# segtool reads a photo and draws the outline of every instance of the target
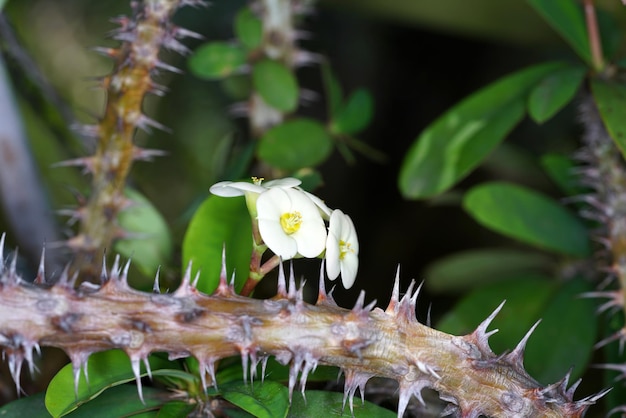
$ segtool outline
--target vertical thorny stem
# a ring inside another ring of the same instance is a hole
[[[587,165],[583,171],[584,175],[583,182],[592,188],[593,194],[586,199],[593,209],[585,214],[598,222],[600,226],[597,232],[597,239],[606,247],[610,275],[618,280],[619,289],[612,291],[593,292],[592,296],[606,297],[610,300],[601,307],[602,311],[617,307],[624,309],[623,289],[626,289],[626,166],[620,151],[615,144],[604,127],[596,106],[591,97],[586,97],[581,104],[581,120],[584,126],[583,143],[583,148],[579,154],[581,158]],[[626,339],[626,330],[623,329],[614,336],[604,341],[600,345],[615,339]]]
[[[290,68],[294,68],[294,57],[296,52],[295,35],[293,24],[293,0],[259,0],[254,7],[260,8],[263,32],[261,51],[261,56],[280,62]],[[272,107],[265,102],[258,93],[253,92],[250,99],[250,129],[253,136],[258,139],[266,131],[284,120],[285,114],[279,110]]]
[[[107,100],[104,116],[96,126],[85,129],[97,137],[97,150],[92,157],[79,159],[74,163],[82,165],[92,174],[91,195],[85,207],[78,209],[77,216],[81,221],[79,234],[70,240],[69,245],[77,254],[74,268],[89,277],[95,274],[93,258],[111,246],[115,239],[124,237],[124,232],[119,227],[116,220],[118,213],[129,204],[123,193],[126,180],[134,160],[151,158],[159,152],[137,148],[132,142],[137,127],[148,131],[150,127],[163,128],[160,124],[146,117],[142,112],[143,99],[147,93],[162,94],[163,88],[154,83],[151,77],[159,70],[177,71],[178,70],[160,61],[158,56],[161,46],[180,52],[185,52],[185,47],[176,40],[192,33],[175,27],[169,21],[177,8],[186,4],[196,4],[196,1],[174,0],[147,0],[143,2],[132,2],[133,14],[132,18],[122,17],[115,19],[120,26],[114,33],[114,38],[123,42],[119,49],[102,48],[98,50],[116,61],[112,73],[103,79],[103,86],[106,90]]]

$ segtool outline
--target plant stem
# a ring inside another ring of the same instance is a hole
[[[595,9],[594,0],[584,0],[584,6],[586,23],[592,57],[592,62],[594,70],[601,71],[605,66],[602,49],[601,38],[599,31],[596,13]]]

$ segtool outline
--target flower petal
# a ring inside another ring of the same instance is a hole
[[[263,187],[251,183],[245,182],[241,182],[223,181],[214,184],[209,189],[212,194],[224,197],[230,197],[241,196],[245,194],[245,192],[257,193],[261,193],[267,190]]]
[[[272,252],[286,260],[293,258],[297,254],[298,250],[297,242],[290,236],[284,233],[280,222],[267,219],[259,219],[259,231],[264,242]]]
[[[276,187],[283,188],[293,188],[300,185],[302,183],[299,179],[291,177],[286,178],[278,179],[268,181],[263,183],[264,186],[268,188]]]
[[[342,282],[345,288],[348,289],[353,285],[355,281],[359,263],[358,256],[353,253],[347,253],[341,262],[341,272]]]
[[[300,229],[292,235],[293,239],[297,242],[298,252],[303,256],[309,258],[314,258],[320,255],[324,250],[326,242],[326,227],[320,216],[318,222],[314,219],[303,219]]]
[[[340,253],[339,240],[332,231],[329,231],[328,236],[326,242],[326,251],[325,255],[326,263],[326,270],[329,280],[335,280],[339,276],[340,272]]]
[[[332,210],[325,204],[323,200],[316,196],[299,188],[297,189],[300,190],[317,206],[321,213],[320,213],[323,218],[327,220],[329,220],[330,217],[332,213]]]

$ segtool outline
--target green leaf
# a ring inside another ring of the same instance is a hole
[[[90,382],[85,381],[85,376],[81,373],[77,392],[76,394],[72,364],[65,365],[54,377],[50,383],[46,392],[45,403],[49,413],[55,417],[63,416],[95,398],[108,388],[136,380],[128,357],[122,350],[110,350],[90,355],[87,365],[87,373]],[[149,359],[152,369],[155,370],[171,366],[170,362],[151,355]],[[142,375],[145,375],[144,367],[142,363]]]
[[[549,153],[541,156],[541,165],[548,175],[554,182],[566,195],[571,196],[582,193],[583,189],[579,182],[579,178],[573,173],[576,166],[571,159],[564,155],[553,153]]]
[[[537,85],[532,90],[529,97],[528,104],[529,115],[538,123],[543,123],[551,118],[574,98],[586,74],[586,69],[581,67],[573,67],[571,68],[563,68],[547,76]]]
[[[343,417],[352,416],[347,408],[343,406],[343,394],[338,392],[305,390],[306,400],[301,397],[303,396],[294,395],[291,407],[289,411],[288,418],[307,418],[330,417]],[[362,404],[360,400],[355,400],[353,410],[353,418],[395,418],[398,414],[367,401]]]
[[[424,130],[410,148],[402,164],[399,179],[399,186],[402,193],[406,198],[416,199],[434,196],[446,190],[468,174],[496,147],[522,118],[524,114],[525,102],[528,91],[545,76],[564,66],[562,63],[547,63],[528,68],[508,76],[478,91],[454,106],[436,120]]]
[[[623,156],[626,156],[626,84],[612,82],[596,79],[591,79],[591,89],[597,106],[605,126],[609,134],[620,150]]]
[[[51,417],[46,408],[45,403],[45,392],[41,392],[34,395],[29,396],[17,399],[0,407],[0,417],[5,418],[30,417],[43,418]]]
[[[297,80],[291,70],[281,63],[268,59],[264,59],[254,64],[252,75],[254,88],[260,95],[267,104],[283,112],[289,112],[293,111],[297,108],[299,95],[299,88]]]
[[[160,213],[145,196],[132,189],[126,188],[124,192],[125,196],[131,200],[132,206],[122,211],[118,217],[118,221],[123,230],[138,236],[138,238],[118,240],[114,246],[115,251],[133,260],[133,265],[137,266],[144,275],[154,277],[159,266],[169,264],[173,248],[168,225]]]
[[[590,253],[590,249],[588,231],[582,222],[560,204],[550,198],[535,191],[517,185],[500,182],[483,183],[471,189],[465,196],[463,204],[465,210],[481,224],[486,227],[507,236],[535,246],[539,248],[577,257],[587,257]]]
[[[187,417],[196,409],[197,405],[191,404],[187,402],[181,401],[173,401],[165,404],[160,410],[157,416],[159,418],[174,418]]]
[[[589,43],[584,16],[581,6],[574,0],[528,0],[529,3],[548,23],[555,30],[564,38],[581,58],[588,64],[592,63]]]
[[[184,237],[182,252],[184,266],[193,261],[193,274],[200,269],[201,273],[198,284],[198,289],[203,292],[209,294],[215,290],[219,282],[222,260],[222,252],[225,248],[227,270],[230,274],[235,271],[235,288],[240,289],[247,280],[252,249],[252,241],[251,220],[243,197],[237,197],[225,198],[217,196],[209,196],[198,208],[190,222]]]
[[[251,11],[249,7],[245,7],[238,12],[235,19],[235,33],[240,42],[249,49],[254,49],[261,45],[263,35],[263,29],[261,20]]]
[[[69,418],[98,418],[125,417],[130,416],[135,417],[144,416],[140,414],[150,411],[154,411],[162,406],[171,394],[167,391],[150,387],[143,387],[143,401],[139,398],[136,386],[130,384],[128,385],[122,385],[110,388],[97,397],[66,416]],[[155,416],[154,412],[149,416]]]
[[[242,46],[223,42],[210,42],[199,47],[189,59],[188,64],[190,69],[193,74],[200,78],[213,80],[225,78],[239,70],[246,64],[247,60],[246,52]]]
[[[583,278],[576,278],[563,284],[546,305],[541,315],[542,321],[532,337],[525,354],[525,365],[528,372],[540,382],[544,384],[549,384],[561,379],[573,365],[571,380],[573,381],[583,374],[593,353],[596,340],[597,329],[596,304],[592,299],[579,298],[582,293],[594,290],[593,285]]]
[[[289,398],[288,389],[282,384],[269,380],[262,383],[258,382],[252,384],[240,382],[233,382],[224,384],[220,386],[220,391],[222,395],[226,400],[248,412],[258,418],[284,418],[289,408]]]
[[[301,168],[314,166],[324,161],[332,151],[332,140],[324,127],[318,122],[312,119],[303,118],[289,120],[268,130],[260,139],[258,151],[258,156],[267,163],[277,168],[285,170],[296,170]]]
[[[506,280],[524,273],[548,270],[553,265],[553,261],[544,254],[511,249],[490,248],[459,252],[440,259],[431,264],[425,271],[425,283],[432,292],[457,291],[464,291],[477,286],[497,281]]]
[[[557,284],[550,279],[536,275],[528,274],[509,278],[508,280],[480,287],[474,290],[460,300],[457,305],[442,318],[437,325],[436,329],[455,335],[465,335],[473,332],[480,323],[488,317],[501,302],[506,301],[502,309],[493,322],[489,329],[500,329],[488,340],[494,352],[498,354],[506,350],[513,349],[535,322],[542,317],[542,313],[546,306],[557,289]]]
[[[357,89],[348,99],[344,106],[341,107],[333,120],[330,128],[333,133],[338,134],[355,134],[363,130],[370,122],[372,117],[374,104],[371,94],[366,89]]]

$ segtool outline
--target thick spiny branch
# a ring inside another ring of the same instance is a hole
[[[56,346],[68,352],[78,377],[91,353],[116,348],[124,350],[130,358],[138,377],[140,363],[152,352],[168,352],[171,358],[193,356],[199,360],[204,385],[215,384],[215,362],[229,356],[240,354],[245,370],[270,356],[275,356],[279,362],[290,365],[289,389],[291,394],[298,380],[304,385],[309,372],[319,364],[338,366],[346,375],[345,392],[350,404],[357,388],[362,391],[369,378],[375,376],[393,379],[399,383],[398,415],[402,416],[410,398],[415,395],[421,402],[421,390],[426,387],[435,389],[443,399],[451,402],[450,411],[465,417],[489,416],[494,417],[552,417],[579,416],[602,395],[593,396],[576,402],[571,399],[577,383],[568,389],[568,376],[553,385],[543,387],[525,372],[522,359],[527,336],[512,352],[497,356],[489,349],[487,327],[498,312],[499,308],[470,335],[452,336],[423,325],[415,319],[414,312],[417,294],[412,285],[401,299],[397,276],[391,301],[385,310],[364,305],[364,294],[352,310],[338,307],[321,283],[317,305],[305,303],[292,275],[288,286],[281,270],[278,296],[267,300],[257,300],[237,295],[227,283],[225,270],[218,288],[210,297],[197,291],[188,273],[178,289],[171,294],[145,293],[130,289],[127,284],[128,264],[120,269],[117,259],[109,273],[104,274],[102,286],[84,285],[75,290],[67,276],[52,286],[27,284],[20,279],[13,265],[0,267],[0,341],[18,387],[21,367],[24,361],[32,365],[33,352],[41,346]]]

